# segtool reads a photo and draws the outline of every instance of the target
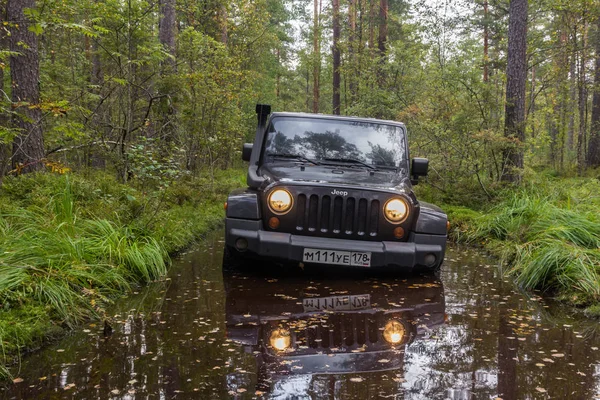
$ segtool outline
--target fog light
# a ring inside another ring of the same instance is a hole
[[[280,220],[276,217],[271,217],[268,222],[269,227],[272,229],[276,229],[278,228],[280,224]]]
[[[389,343],[394,345],[402,342],[404,338],[406,332],[405,328],[403,324],[396,320],[390,320],[385,326],[383,334],[384,339]]]
[[[430,266],[432,266],[436,261],[436,256],[432,253],[430,253],[426,255],[424,259],[425,265]]]
[[[283,351],[290,347],[291,341],[291,337],[289,331],[285,329],[277,329],[272,332],[270,336],[270,343],[272,347],[279,351]]]
[[[236,248],[240,251],[245,251],[248,247],[248,243],[247,239],[243,238],[238,238],[235,243]]]
[[[398,239],[401,239],[404,235],[404,229],[401,227],[396,227],[393,232],[394,236]]]

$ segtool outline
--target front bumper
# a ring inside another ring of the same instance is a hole
[[[262,220],[249,220],[226,218],[226,245],[236,250],[236,241],[241,238],[247,239],[247,249],[239,254],[247,257],[286,262],[298,263],[302,262],[304,249],[309,248],[332,250],[362,252],[371,252],[371,267],[392,267],[396,269],[435,269],[442,263],[445,251],[447,236],[443,235],[432,235],[411,232],[407,242],[384,241],[380,242],[340,239],[295,235],[287,233],[266,231],[262,229]],[[435,255],[435,262],[428,265],[425,261],[426,255]]]

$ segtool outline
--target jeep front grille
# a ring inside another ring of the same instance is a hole
[[[325,319],[308,319],[290,320],[286,325],[290,332],[291,338],[291,347],[297,355],[301,353],[307,354],[314,353],[319,350],[324,350],[334,348],[345,351],[350,351],[364,346],[371,347],[389,347],[381,337],[380,326],[382,326],[382,318],[373,314],[352,313],[332,315]],[[264,342],[269,344],[269,336],[272,330],[278,325],[272,321],[270,328],[264,329]]]
[[[348,197],[312,194],[308,195],[302,193],[297,196],[296,229],[298,233],[337,235],[377,236],[379,228],[379,215],[381,207],[379,200],[375,199]]]

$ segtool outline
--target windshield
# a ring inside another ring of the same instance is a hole
[[[360,167],[383,167],[394,168],[406,166],[406,151],[405,136],[402,127],[363,121],[341,120],[331,120],[320,118],[313,118],[276,117],[270,123],[267,132],[264,160],[267,163],[282,160],[293,160],[308,161],[321,164],[337,163]]]

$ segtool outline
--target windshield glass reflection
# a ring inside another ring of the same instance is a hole
[[[288,159],[295,155],[305,157],[319,162],[330,161],[346,161],[351,160],[369,165],[394,168],[405,166],[406,158],[405,136],[401,127],[361,121],[351,121],[304,118],[278,117],[273,119],[269,125],[267,132],[265,154],[265,163],[274,162],[284,157]]]

